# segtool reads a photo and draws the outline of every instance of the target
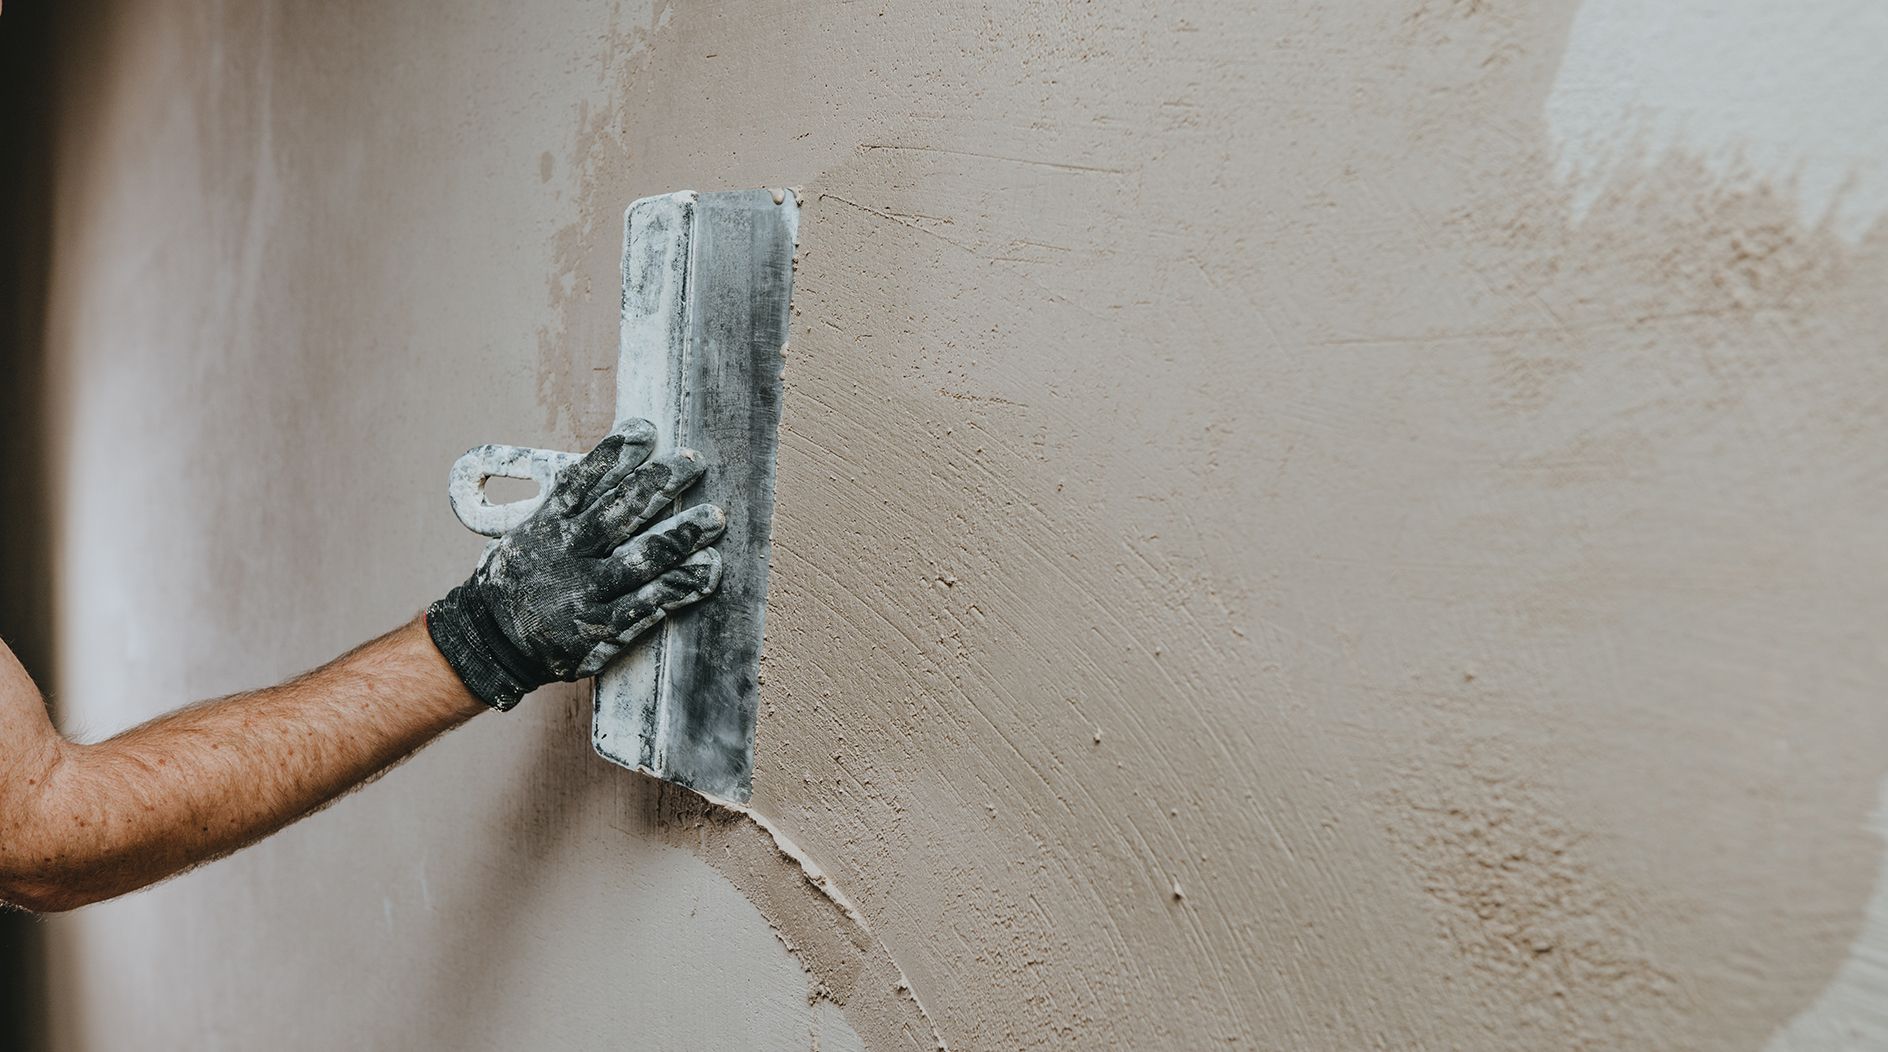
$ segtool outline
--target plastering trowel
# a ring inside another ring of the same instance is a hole
[[[686,191],[637,200],[625,215],[616,420],[643,418],[654,422],[662,446],[695,448],[708,466],[702,481],[680,504],[715,502],[730,511],[729,528],[719,545],[725,569],[717,594],[688,615],[672,619],[601,672],[596,681],[593,744],[601,756],[718,798],[744,803],[750,798],[758,674],[770,551],[783,353],[787,338],[798,203],[794,193],[761,189],[705,193]],[[525,520],[542,501],[556,473],[581,455],[511,446],[484,446],[465,454],[452,468],[450,491],[454,512],[469,529],[493,538]],[[492,477],[536,480],[541,491],[530,499],[497,505],[487,501],[483,485]]]

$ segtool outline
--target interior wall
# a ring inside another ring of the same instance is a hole
[[[573,27],[493,4],[480,16],[437,7],[139,3],[75,8],[62,26],[61,118],[48,327],[57,511],[58,664],[65,729],[92,739],[194,700],[283,679],[409,618],[467,574],[483,542],[457,526],[446,501],[446,468],[471,444],[510,440],[575,447],[580,434],[542,412],[530,363],[551,316],[544,287],[567,197],[540,176],[539,156],[597,77],[583,61],[565,62]],[[589,750],[587,694],[564,686],[503,717],[488,716],[287,834],[158,888],[49,922],[54,1048],[679,1048],[860,1047],[760,912],[698,856],[658,836],[645,787]],[[501,61],[510,48],[539,61]]]
[[[52,926],[62,1046],[505,1047],[616,1042],[662,1047],[1827,1048],[1881,1044],[1888,920],[1882,821],[1888,647],[1874,627],[1888,597],[1888,235],[1876,193],[1888,129],[1851,113],[1888,84],[1863,41],[1888,34],[1866,0],[1738,10],[1740,48],[1710,48],[1701,6],[1489,2],[675,5],[107,3],[65,27],[49,309],[59,678],[69,728],[99,735],[190,699],[282,678],[406,617],[464,573],[477,547],[445,509],[445,467],[482,440],[574,447],[610,420],[621,208],[635,196],[676,188],[796,184],[806,205],[788,378],[755,810],[770,827],[660,791],[589,756],[581,691],[549,690],[510,716],[483,718],[370,788],[254,850]]]

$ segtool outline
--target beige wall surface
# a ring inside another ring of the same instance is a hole
[[[754,805],[806,865],[748,817],[705,808],[592,757],[582,690],[548,690],[508,717],[484,717],[359,794],[253,850],[50,927],[63,1047],[322,1048],[1865,1048],[1888,1042],[1884,782],[1888,769],[1888,242],[1883,18],[1864,0],[1789,5],[1368,0],[1356,3],[625,3],[116,3],[67,13],[49,303],[59,707],[68,730],[98,736],[194,698],[280,679],[404,618],[463,575],[478,547],[444,507],[445,467],[482,440],[568,447],[597,439],[610,420],[621,208],[665,189],[795,184],[805,200]]]

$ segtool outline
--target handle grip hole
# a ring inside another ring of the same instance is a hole
[[[483,487],[483,492],[487,501],[494,505],[510,504],[519,501],[535,498],[542,490],[535,480],[495,476],[487,479]]]

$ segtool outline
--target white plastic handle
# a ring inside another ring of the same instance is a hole
[[[505,445],[483,445],[470,450],[455,462],[450,472],[449,495],[453,511],[462,524],[475,533],[495,538],[516,527],[536,511],[546,498],[558,473],[581,458],[581,454]],[[488,480],[495,477],[534,481],[539,484],[539,492],[531,497],[503,504],[493,504],[486,498],[485,487]]]

